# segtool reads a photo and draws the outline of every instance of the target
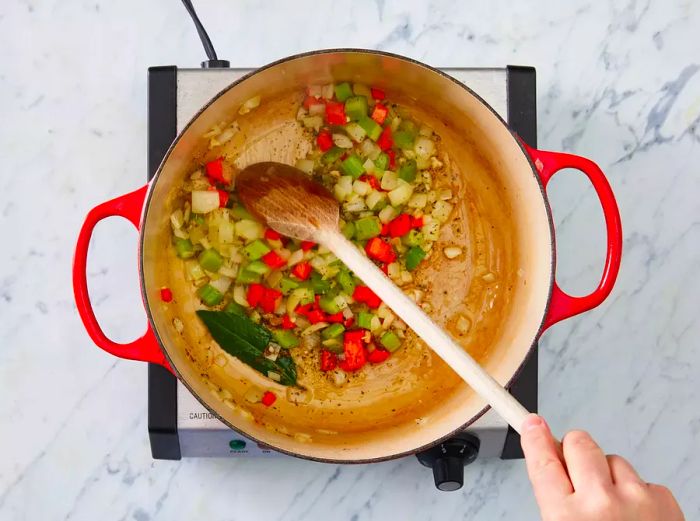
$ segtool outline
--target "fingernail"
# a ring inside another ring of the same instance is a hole
[[[535,414],[531,414],[526,417],[527,418],[523,421],[522,428],[523,433],[542,428],[544,426],[544,422],[541,417]]]

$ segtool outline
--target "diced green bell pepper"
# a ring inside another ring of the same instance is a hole
[[[197,289],[197,294],[204,304],[208,306],[214,306],[220,303],[223,299],[223,295],[220,291],[213,287],[209,283]]]
[[[345,269],[339,272],[336,278],[337,281],[344,293],[348,295],[352,295],[355,289],[356,285],[353,277],[350,272]]]
[[[246,265],[245,270],[261,275],[264,275],[270,272],[270,267],[260,260],[256,260]]]
[[[342,229],[342,232],[345,237],[349,240],[353,238],[355,231],[355,226],[354,224],[351,220],[350,222],[346,222]]]
[[[280,281],[280,291],[285,295],[289,294],[293,289],[299,288],[299,283],[289,278],[283,277]]]
[[[332,294],[327,294],[322,296],[319,300],[319,307],[325,312],[329,314],[335,314],[339,312],[340,308],[338,304],[335,300],[336,295]]]
[[[418,132],[418,128],[415,122],[409,119],[403,119],[399,125],[398,130],[407,132],[415,136]]]
[[[216,273],[220,269],[223,264],[223,258],[215,248],[210,248],[203,251],[199,256],[198,260],[203,269],[212,272]]]
[[[417,169],[416,161],[412,159],[405,161],[399,168],[398,173],[398,177],[410,183],[414,181],[416,177]]]
[[[337,354],[340,354],[344,352],[344,348],[342,342],[337,338],[328,338],[330,339],[322,340],[322,344],[327,350]]]
[[[382,152],[374,161],[375,168],[376,170],[383,171],[387,170],[389,163],[389,158],[387,154]]]
[[[295,347],[299,345],[300,341],[299,338],[290,330],[278,329],[272,331],[275,340],[281,347],[286,349]]]
[[[412,271],[417,268],[420,263],[426,256],[426,252],[419,246],[413,246],[407,251],[405,259],[405,263],[407,270]]]
[[[405,235],[402,239],[403,243],[408,246],[418,246],[422,244],[423,240],[423,234],[415,229],[411,229],[408,234]]]
[[[389,332],[384,333],[380,339],[380,343],[389,351],[393,353],[395,351],[400,347],[401,341],[395,333],[391,331],[387,331]]]
[[[382,128],[377,122],[370,118],[365,116],[358,119],[358,124],[364,129],[367,134],[369,138],[375,141],[379,138],[382,132]]]
[[[258,239],[249,244],[243,248],[243,252],[248,259],[252,261],[256,260],[272,250],[262,241]]]
[[[371,330],[371,321],[374,316],[372,313],[364,312],[359,312],[357,315],[357,326],[363,329]]]
[[[393,134],[393,139],[396,146],[403,149],[412,149],[414,144],[414,135],[406,131],[398,131]]]
[[[175,238],[174,244],[177,256],[182,259],[186,259],[190,258],[194,256],[194,248],[192,242],[188,239]]]
[[[191,221],[197,225],[201,225],[205,223],[205,219],[203,215],[198,213],[191,213]]]
[[[246,210],[244,206],[240,204],[235,204],[231,210],[234,216],[239,219],[244,219],[255,220],[255,218]]]
[[[324,295],[331,290],[331,284],[329,280],[323,279],[321,275],[314,271],[311,275],[309,280],[311,288],[315,294],[320,295]]]
[[[227,313],[239,315],[246,316],[245,308],[236,302],[232,301],[225,306],[224,311]]]
[[[239,283],[244,284],[259,283],[261,280],[261,275],[257,273],[250,271],[246,269],[241,269],[238,274],[236,281]]]
[[[341,147],[334,146],[327,151],[321,156],[321,160],[323,164],[327,165],[331,165],[336,161],[343,155],[344,151]]]
[[[347,82],[343,82],[334,86],[334,90],[336,98],[341,102],[345,101],[353,95],[352,86]]]
[[[351,121],[356,121],[363,117],[366,117],[368,113],[368,104],[366,96],[353,96],[348,98],[345,102],[345,114],[349,117]]]
[[[357,220],[355,223],[355,238],[360,241],[369,239],[379,235],[381,231],[381,226],[378,219],[373,216],[369,216]]]
[[[341,168],[346,175],[349,175],[356,179],[366,171],[361,160],[356,154],[350,154],[346,159],[341,162]]]
[[[343,333],[345,329],[343,325],[338,323],[334,323],[324,329],[321,333],[321,337],[326,340],[337,337]]]

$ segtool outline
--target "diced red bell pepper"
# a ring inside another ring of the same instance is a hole
[[[333,141],[331,133],[328,129],[322,129],[317,136],[316,140],[319,148],[322,152],[328,151],[333,145]]]
[[[367,357],[369,362],[375,364],[380,363],[386,360],[390,355],[389,351],[381,349],[376,348],[369,353]]]
[[[311,324],[316,324],[320,322],[325,322],[325,316],[323,312],[318,308],[314,308],[305,315]]]
[[[252,283],[248,288],[246,298],[248,303],[251,307],[255,307],[259,304],[265,293],[265,288],[262,284],[256,283]]]
[[[211,182],[217,182],[225,184],[228,184],[228,181],[224,178],[223,171],[223,158],[221,157],[205,164],[205,168],[206,174]]]
[[[169,288],[165,287],[160,289],[160,297],[162,301],[167,303],[172,301],[173,297],[172,291]]]
[[[384,263],[390,263],[396,260],[396,254],[394,251],[392,246],[380,237],[373,237],[365,244],[365,251],[369,257]]]
[[[389,233],[389,223],[383,223],[380,231],[380,235],[385,236],[387,236]]]
[[[369,308],[376,309],[381,305],[382,301],[369,287],[365,286],[361,286],[357,285],[352,295],[354,300],[358,302],[367,304]]]
[[[288,314],[285,314],[282,319],[282,324],[281,324],[283,329],[293,329],[297,326],[296,325],[291,319]]]
[[[264,293],[260,301],[260,305],[265,313],[273,313],[278,306],[282,296],[281,292],[275,289],[265,288]]]
[[[274,269],[280,268],[286,264],[286,260],[281,257],[278,253],[272,250],[267,253],[261,258],[264,263]]]
[[[372,97],[376,100],[384,100],[386,96],[384,91],[377,88],[372,87],[370,90],[371,94]]]
[[[401,237],[407,234],[411,230],[412,224],[412,220],[410,215],[403,213],[393,219],[389,224],[389,233],[392,238]]]
[[[396,151],[394,150],[387,150],[386,152],[389,158],[389,169],[391,170],[395,170],[396,166]]]
[[[225,208],[228,202],[229,198],[229,193],[223,190],[217,190],[219,195],[219,200],[220,208]]]
[[[344,103],[338,102],[328,101],[326,104],[326,119],[329,124],[334,125],[344,125],[346,122],[345,106]]]
[[[312,268],[309,262],[305,261],[304,262],[300,262],[293,266],[292,271],[291,269],[291,274],[300,280],[304,281],[307,280],[311,273]]]
[[[359,180],[365,182],[370,185],[372,189],[378,190],[382,189],[380,187],[380,183],[378,179],[372,175],[363,174],[363,175],[359,177]]]
[[[281,234],[274,230],[268,227],[265,231],[264,236],[266,240],[281,240],[282,238]]]
[[[325,372],[330,371],[336,368],[337,364],[337,358],[335,354],[325,349],[321,349],[320,369]]]
[[[359,330],[355,331],[346,332],[344,336],[343,346],[344,350],[344,360],[339,363],[340,367],[346,371],[354,371],[358,370],[366,364],[367,360],[367,355],[362,340],[362,336],[364,335],[364,331]]]
[[[383,129],[381,134],[377,141],[377,145],[379,146],[382,151],[389,151],[393,145],[393,140],[390,127],[387,126]],[[390,160],[391,162],[391,155],[389,155]]]
[[[330,323],[343,323],[344,319],[342,312],[338,312],[334,314],[327,314],[324,320]]]
[[[372,119],[382,126],[388,114],[388,108],[384,105],[380,103],[377,103],[374,108],[371,115],[371,119]]]
[[[299,305],[295,308],[295,312],[300,315],[305,316],[309,313],[314,305],[314,303],[308,303],[310,304]]]
[[[346,319],[344,323],[344,327],[347,329],[351,328],[354,324],[355,323],[355,319],[354,317],[350,317]]]
[[[424,224],[424,220],[422,215],[418,217],[412,217],[411,222],[411,227],[414,228],[422,228]]]
[[[265,391],[261,399],[262,404],[266,406],[267,407],[271,406],[276,400],[277,398],[275,394],[273,392],[269,391]]]
[[[386,263],[382,263],[380,266],[381,271],[387,275],[388,275],[388,264]]]
[[[313,248],[316,244],[315,242],[311,241],[302,241],[300,246],[303,251],[308,251]]]

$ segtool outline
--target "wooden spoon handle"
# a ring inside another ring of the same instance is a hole
[[[327,247],[342,261],[371,289],[466,382],[500,414],[516,431],[520,432],[522,422],[529,412],[493,378],[460,346],[417,305],[409,298],[348,240],[338,232],[325,230],[319,233],[318,241]]]

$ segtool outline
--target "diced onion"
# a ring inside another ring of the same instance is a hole
[[[178,228],[173,230],[173,236],[174,234],[177,238],[184,239],[188,239],[189,237],[189,233],[183,229],[182,228]]]
[[[304,259],[304,254],[305,252],[301,249],[294,251],[290,256],[287,262],[288,266],[292,266],[299,263],[300,262]]]
[[[233,293],[234,302],[244,307],[249,307],[249,304],[247,300],[246,290],[243,285],[235,285]]]
[[[374,161],[381,154],[381,150],[378,145],[368,138],[363,141],[360,146],[360,151],[361,155],[369,158]]]
[[[382,177],[381,182],[381,188],[386,191],[393,190],[398,187],[398,182],[399,178],[397,173],[392,171],[386,171]]]
[[[353,147],[353,142],[346,134],[334,133],[332,137],[334,143],[337,147],[345,149],[349,149]]]
[[[307,389],[301,389],[296,387],[288,386],[286,392],[286,397],[289,402],[296,404],[305,404],[310,402],[312,397],[311,391]]]
[[[219,195],[217,191],[213,190],[196,190],[192,192],[192,211],[201,214],[206,214],[219,208],[220,204]]]
[[[365,202],[367,206],[371,211],[378,207],[381,203],[386,201],[386,197],[385,193],[378,191],[372,191],[366,198]]]
[[[411,196],[413,192],[413,187],[411,184],[404,181],[400,179],[397,187],[389,192],[388,195],[389,200],[392,206],[401,206],[407,203]]]
[[[261,99],[260,94],[245,101],[238,111],[240,115],[246,114],[260,105]]]
[[[276,361],[279,355],[281,348],[281,346],[273,342],[269,342],[263,353],[264,357],[272,361]]]
[[[424,224],[422,228],[422,232],[426,240],[431,241],[436,241],[439,236],[439,228],[440,224],[436,221],[432,221]]]
[[[296,168],[297,168],[310,175],[313,173],[314,168],[315,164],[314,161],[307,159],[300,159],[295,164]]]
[[[323,87],[320,85],[309,85],[307,88],[307,94],[315,98],[320,98],[322,95],[323,91]]]
[[[171,213],[170,218],[171,223],[173,230],[179,229],[183,226],[184,222],[184,217],[182,209],[178,209]]]
[[[353,191],[352,184],[353,186],[353,180],[352,176],[341,176],[334,187],[334,194],[340,202],[344,201]]]
[[[371,189],[371,186],[367,183],[363,181],[357,180],[353,182],[353,191],[359,195],[364,196],[368,194]]]
[[[272,371],[268,371],[267,373],[267,377],[274,381],[279,382],[281,381],[281,376],[279,373]]]
[[[344,210],[351,213],[355,213],[363,211],[367,209],[366,205],[364,200],[360,198],[354,201],[348,202],[344,204]]]
[[[313,116],[322,116],[325,112],[326,108],[324,103],[320,102],[319,103],[315,103],[310,105],[309,110],[309,114]]]
[[[350,122],[344,127],[349,136],[356,142],[362,142],[366,136],[366,132],[359,124],[354,122]],[[371,140],[368,141],[372,144]]]
[[[408,207],[413,208],[422,208],[426,206],[428,201],[428,196],[424,193],[420,193],[416,194],[413,194],[407,203]]]
[[[436,219],[442,223],[446,222],[448,219],[453,207],[453,205],[445,201],[439,200],[435,203],[432,213],[432,216]]]
[[[443,189],[445,190],[440,190],[438,193],[438,199],[445,201],[449,200],[453,197],[452,190],[450,189]]]
[[[231,278],[225,276],[221,276],[216,279],[209,282],[209,284],[223,294],[227,292],[232,282]]]
[[[184,330],[184,325],[181,319],[177,318],[174,318],[172,322],[174,327],[177,332],[181,334]]]
[[[345,372],[341,369],[337,368],[330,372],[334,385],[338,386],[342,386],[347,380],[347,376]]]
[[[445,257],[449,259],[453,259],[457,257],[462,254],[462,248],[454,246],[450,246],[443,249],[443,253]]]
[[[324,85],[321,90],[321,96],[325,99],[332,99],[334,95],[334,86],[331,82],[331,84]]]
[[[319,322],[317,323],[309,326],[302,331],[300,335],[303,337],[310,335],[317,331],[318,331],[330,325],[326,322]]]
[[[425,124],[422,124],[419,130],[419,135],[427,137],[431,137],[433,133],[433,132],[432,128]]]
[[[455,324],[456,329],[459,334],[464,335],[468,333],[471,327],[471,321],[466,317],[460,314]]]
[[[248,219],[244,219],[237,222],[235,226],[235,231],[236,235],[243,238],[251,241],[257,239],[262,238],[264,233],[264,229],[260,223]]]
[[[218,273],[226,277],[232,278],[232,279],[237,277],[238,271],[238,266],[239,265],[235,264],[231,267],[225,265],[220,268]]]
[[[498,279],[497,278],[495,274],[491,272],[488,273],[482,276],[482,280],[486,283],[489,284],[494,282]]]
[[[379,218],[382,223],[387,223],[393,219],[398,215],[398,211],[392,206],[387,206],[381,210],[378,215]]]
[[[317,131],[318,131],[323,124],[323,118],[317,114],[312,116],[303,117],[302,122],[305,128],[312,128]]]
[[[419,136],[416,140],[414,146],[414,150],[417,157],[424,158],[428,158],[435,154],[435,145],[433,141],[427,137],[423,136]]]

